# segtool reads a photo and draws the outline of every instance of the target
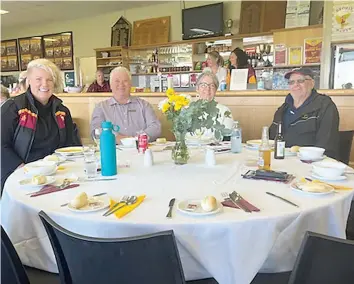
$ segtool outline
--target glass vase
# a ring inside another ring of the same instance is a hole
[[[172,158],[177,165],[182,165],[187,163],[189,159],[189,151],[185,141],[185,138],[186,134],[184,133],[175,133],[176,142],[175,145],[172,150]]]

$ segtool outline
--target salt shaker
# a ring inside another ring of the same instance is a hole
[[[144,166],[149,167],[151,167],[152,166],[154,162],[153,161],[153,157],[151,149],[147,149],[145,150],[144,159]]]
[[[215,151],[212,149],[208,148],[207,150],[206,148],[205,161],[206,165],[209,166],[215,166],[216,164]]]

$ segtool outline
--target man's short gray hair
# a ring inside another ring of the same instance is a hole
[[[49,73],[52,77],[54,85],[54,93],[58,93],[63,92],[63,80],[60,69],[52,62],[49,60],[42,58],[29,62],[27,69],[27,78],[29,77],[31,73],[34,68],[39,68]]]
[[[111,85],[113,74],[116,73],[126,73],[128,76],[131,82],[132,78],[130,71],[125,67],[121,66],[118,67],[115,67],[110,73],[110,83]]]
[[[198,86],[203,78],[207,76],[211,78],[216,87],[217,90],[219,86],[219,82],[218,79],[214,73],[210,70],[206,70],[200,75],[199,76],[197,80],[196,85],[197,86]]]

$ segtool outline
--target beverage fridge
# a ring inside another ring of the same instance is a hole
[[[330,76],[330,88],[337,89],[354,89],[354,40],[353,43],[337,44],[332,45],[332,58]]]

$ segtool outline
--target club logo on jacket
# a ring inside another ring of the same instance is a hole
[[[57,111],[55,114],[58,125],[60,129],[65,128],[65,119],[66,113],[62,111]]]
[[[21,109],[18,111],[19,119],[19,124],[24,127],[34,130],[37,120],[37,115],[26,108],[25,109]]]

